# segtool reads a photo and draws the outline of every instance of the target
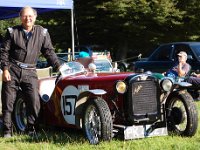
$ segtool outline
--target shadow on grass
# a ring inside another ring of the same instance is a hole
[[[36,132],[36,136],[34,136],[32,137],[26,134],[22,133],[18,133],[14,132],[14,135],[10,138],[5,139],[5,142],[16,142],[33,143],[47,143],[58,144],[75,143],[82,143],[87,142],[87,139],[81,129],[74,129],[68,128],[64,129],[58,128],[53,127],[55,128],[50,127],[52,128],[41,128]],[[2,135],[2,127],[0,130],[0,134]]]

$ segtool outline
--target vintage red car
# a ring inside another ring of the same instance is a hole
[[[146,72],[141,74],[130,73],[95,73],[95,64],[90,64],[87,70],[79,62],[68,62],[63,65],[60,75],[41,79],[39,81],[40,86],[39,91],[41,98],[41,103],[42,107],[40,115],[40,123],[50,126],[56,126],[66,128],[76,128],[83,129],[87,138],[91,144],[96,144],[103,140],[110,140],[116,135],[123,135],[125,139],[133,139],[154,136],[167,135],[169,130],[182,136],[193,136],[196,132],[198,124],[197,110],[192,98],[185,88],[190,84],[183,82],[176,82],[169,78],[162,77],[160,74]],[[20,131],[24,131],[26,127],[25,98],[21,92],[16,100],[13,115],[13,120],[16,128]]]

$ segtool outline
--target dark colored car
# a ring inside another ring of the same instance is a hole
[[[177,60],[177,55],[180,51],[184,51],[188,54],[188,58],[187,62],[191,65],[192,69],[192,71],[198,72],[200,69],[200,42],[176,42],[172,43],[169,43],[160,45],[148,58],[138,61],[135,62],[134,67],[135,72],[144,71],[161,72],[159,73],[165,72],[173,66]]]
[[[83,66],[77,62],[69,62],[60,67],[61,75],[39,79],[39,91],[41,99],[41,110],[39,124],[50,126],[55,126],[63,128],[73,128],[82,129],[91,144],[96,144],[103,140],[108,141],[112,139],[114,135],[123,135],[125,139],[133,139],[156,136],[167,135],[169,130],[182,136],[192,136],[196,133],[198,125],[198,113],[194,102],[190,94],[185,91],[185,87],[189,84],[185,82],[180,83],[174,82],[170,78],[166,78],[158,74],[150,74],[146,73],[140,74],[135,74],[131,72],[127,73],[99,73],[93,70],[95,67],[91,65],[90,71],[85,70]],[[16,129],[22,132],[26,129],[26,117],[25,100],[27,97],[23,97],[23,93],[20,92],[14,106],[13,121]]]
[[[137,60],[141,59],[142,54],[138,54],[137,56],[133,56],[119,61],[115,61],[117,62],[117,67],[120,71],[121,72],[132,71],[134,66],[134,63],[132,62],[139,61]],[[130,54],[129,56],[131,56]]]

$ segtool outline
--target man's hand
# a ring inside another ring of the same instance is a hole
[[[186,63],[181,61],[180,61],[178,65],[180,66],[178,67],[181,67]]]
[[[180,61],[178,67],[178,76],[181,77],[185,76],[186,73],[185,72],[182,68],[183,64],[184,63]]]
[[[8,82],[6,81],[11,81],[11,77],[9,71],[7,69],[3,71],[3,76],[2,74],[3,81]]]

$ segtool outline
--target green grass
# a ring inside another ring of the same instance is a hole
[[[39,132],[39,136],[37,139],[33,139],[28,136],[24,135],[16,135],[8,139],[0,138],[0,149],[5,150],[58,150],[56,149],[62,150],[66,149],[71,150],[86,150],[90,149],[101,150],[138,150],[200,150],[200,125],[197,132],[193,137],[190,138],[170,135],[170,136],[155,137],[142,139],[132,140],[128,140],[124,141],[123,139],[118,139],[114,138],[111,142],[102,142],[97,145],[92,145],[88,143],[87,139],[83,135],[82,131],[78,130],[74,130],[70,129],[65,131],[49,130]],[[195,102],[197,106],[198,110],[200,110],[200,106],[200,102]],[[199,112],[199,118],[200,116],[200,111]]]

